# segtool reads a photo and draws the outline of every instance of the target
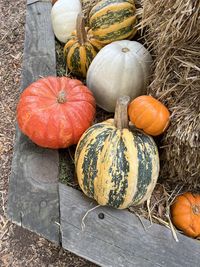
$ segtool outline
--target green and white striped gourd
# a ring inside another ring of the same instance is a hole
[[[125,39],[131,39],[135,35],[137,31],[136,24],[137,19],[135,14],[136,10],[135,5],[133,0],[102,0],[93,7],[90,12],[89,17],[89,24],[94,36],[100,42],[104,44],[110,43],[114,41]]]
[[[108,205],[120,209],[124,209],[132,205],[138,205],[149,199],[155,186],[159,172],[159,157],[157,148],[153,138],[136,129],[132,129],[128,127],[127,107],[130,97],[123,97],[119,99],[116,109],[115,118],[94,125],[87,130],[82,136],[77,146],[75,156],[75,166],[79,184],[84,193],[89,197],[94,199],[101,205]]]
[[[84,18],[82,14],[83,13],[79,13],[77,17],[76,27],[76,31],[72,32],[70,37],[64,47],[64,54],[66,61],[67,70],[78,77],[86,77],[87,69],[88,71],[89,66],[99,50],[102,48],[102,44],[99,44],[97,40],[95,40],[91,34],[91,32],[88,27],[85,27]]]

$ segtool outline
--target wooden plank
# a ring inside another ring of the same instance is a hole
[[[199,242],[179,234],[178,235],[179,242],[176,242],[173,238],[170,230],[160,225],[154,224],[149,228],[150,222],[142,218],[145,229],[138,217],[128,211],[122,210],[118,210],[106,207],[99,207],[88,213],[84,220],[85,226],[82,230],[81,223],[86,212],[97,205],[91,200],[85,197],[82,193],[62,184],[59,184],[61,224],[62,247],[101,266],[111,267],[148,266],[199,266],[200,244]],[[99,218],[100,213],[104,213],[104,219]]]
[[[57,150],[44,149],[39,147],[34,144],[16,128],[16,137],[12,167],[12,172],[9,181],[8,210],[8,216],[11,220],[19,225],[37,233],[56,243],[60,243],[59,218],[58,174],[59,164],[59,158]],[[22,84],[21,91],[31,83],[36,80],[41,76],[56,75],[55,42],[50,19],[51,3],[43,2],[37,2],[27,5],[27,10],[25,34],[24,58],[22,76]]]
[[[50,2],[51,4],[51,0],[27,0],[27,5],[28,5],[38,2]]]

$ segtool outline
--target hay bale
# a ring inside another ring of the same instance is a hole
[[[156,0],[142,0],[143,8],[142,20],[140,26],[144,31],[144,36],[147,45],[154,55],[154,72],[152,82],[149,87],[149,93],[164,102],[171,112],[171,124],[161,141],[161,177],[178,181],[180,180],[195,187],[200,188],[200,53],[199,49],[200,45],[200,5],[199,1],[185,0],[170,0],[166,1]]]

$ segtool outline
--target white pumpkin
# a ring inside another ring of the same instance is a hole
[[[87,85],[94,95],[98,106],[109,112],[114,112],[116,101],[119,96],[126,95],[130,96],[131,99],[133,99],[140,95],[146,94],[146,89],[150,72],[150,68],[152,61],[151,55],[143,45],[135,41],[123,40],[121,41],[117,41],[105,46],[97,55],[92,62],[88,70],[87,75],[86,81]]]
[[[72,32],[75,30],[76,26],[76,22],[77,16],[81,11],[81,5],[80,0],[58,0],[53,6],[51,12],[51,18],[53,30],[55,35],[58,40],[64,43],[66,43]]]

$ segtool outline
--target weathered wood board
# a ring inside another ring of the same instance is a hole
[[[59,219],[59,205],[58,186],[59,158],[57,150],[42,149],[34,144],[17,129],[12,166],[12,172],[9,181],[8,216],[12,221],[53,241],[60,244]],[[52,7],[50,2],[36,1],[28,0],[27,5],[24,56],[22,78],[22,83],[21,90],[23,90],[31,83],[37,80],[41,76],[56,75],[55,41],[51,26],[50,13]]]
[[[111,267],[148,266],[164,266],[168,267],[183,266],[187,267],[192,266],[200,266],[200,242],[190,239],[178,233],[179,242],[175,241],[170,230],[160,225],[154,224],[150,227],[150,222],[145,219],[141,219],[146,229],[145,230],[139,218],[130,212],[123,210],[118,210],[106,207],[99,207],[88,213],[84,220],[85,227],[81,228],[82,220],[87,211],[98,205],[91,200],[85,197],[82,193],[60,183],[59,188],[60,200],[61,224],[62,246],[66,249],[95,263],[101,266]],[[100,212],[104,214],[104,218],[100,220],[99,216]]]

